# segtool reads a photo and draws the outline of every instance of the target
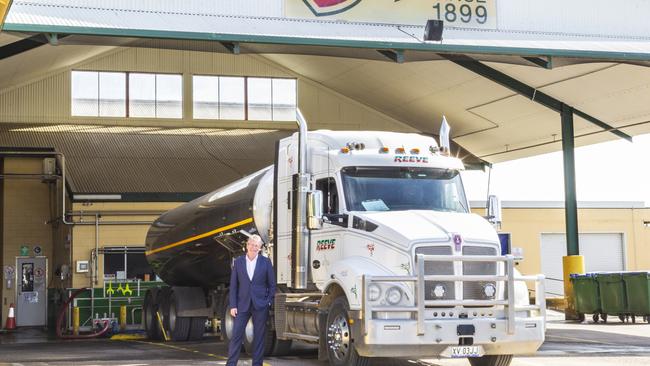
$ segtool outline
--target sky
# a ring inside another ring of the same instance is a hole
[[[635,201],[644,202],[646,206],[650,206],[650,134],[633,137],[633,144],[621,139],[577,148],[575,152],[576,178],[577,201]],[[503,201],[564,201],[563,163],[561,151],[494,164],[491,175],[490,194],[495,194]],[[485,200],[487,195],[488,172],[466,170],[463,174],[463,180],[469,200]]]

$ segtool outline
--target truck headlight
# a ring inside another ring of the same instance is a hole
[[[433,291],[433,295],[437,298],[441,298],[445,296],[446,290],[445,286],[441,284],[436,284],[434,287]]]
[[[399,303],[402,299],[403,294],[401,289],[399,287],[393,286],[386,291],[386,301],[391,305],[395,305]]]
[[[495,296],[496,292],[496,288],[494,284],[490,283],[487,283],[489,284],[484,285],[483,289],[484,293],[487,298],[492,298]]]
[[[373,302],[378,300],[380,298],[382,291],[380,286],[376,284],[373,283],[368,286],[368,299]]]

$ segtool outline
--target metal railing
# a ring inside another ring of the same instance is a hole
[[[369,328],[369,322],[372,317],[372,312],[410,312],[416,314],[418,335],[423,335],[425,330],[425,306],[446,306],[450,307],[461,306],[505,306],[506,312],[507,331],[509,335],[515,333],[515,315],[517,311],[537,311],[545,320],[546,316],[546,301],[544,296],[536,296],[534,305],[515,306],[515,281],[535,281],[535,291],[539,294],[545,294],[544,275],[524,276],[514,276],[514,263],[515,259],[512,255],[501,256],[430,255],[416,254],[417,273],[415,276],[363,276],[363,285],[362,308],[366,335]],[[498,292],[493,300],[425,300],[425,281],[434,281],[475,282],[484,281],[503,282],[505,286],[505,296],[503,300],[498,300]],[[415,283],[415,299],[414,306],[380,306],[372,307],[368,298],[368,286],[374,282],[408,282]],[[425,262],[504,262],[506,266],[505,275],[424,275]]]

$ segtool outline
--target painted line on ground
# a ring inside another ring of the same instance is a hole
[[[223,360],[227,360],[228,358],[224,356],[216,354],[203,352],[196,350],[191,349],[178,346],[164,343],[156,342],[145,341],[135,340],[134,342],[165,347],[186,352],[199,354],[218,359]],[[270,363],[264,362],[263,365],[266,366],[272,366]]]

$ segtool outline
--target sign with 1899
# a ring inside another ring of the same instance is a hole
[[[451,26],[473,28],[487,28],[496,29],[496,4],[497,0],[284,0],[285,6],[285,16],[291,18],[313,18],[395,24],[424,25],[428,19],[436,19],[444,21],[446,26]]]
[[[434,12],[433,16],[439,20],[443,20],[446,24],[460,26],[477,26],[489,28],[496,28],[496,11],[495,0],[434,0],[432,7]]]

